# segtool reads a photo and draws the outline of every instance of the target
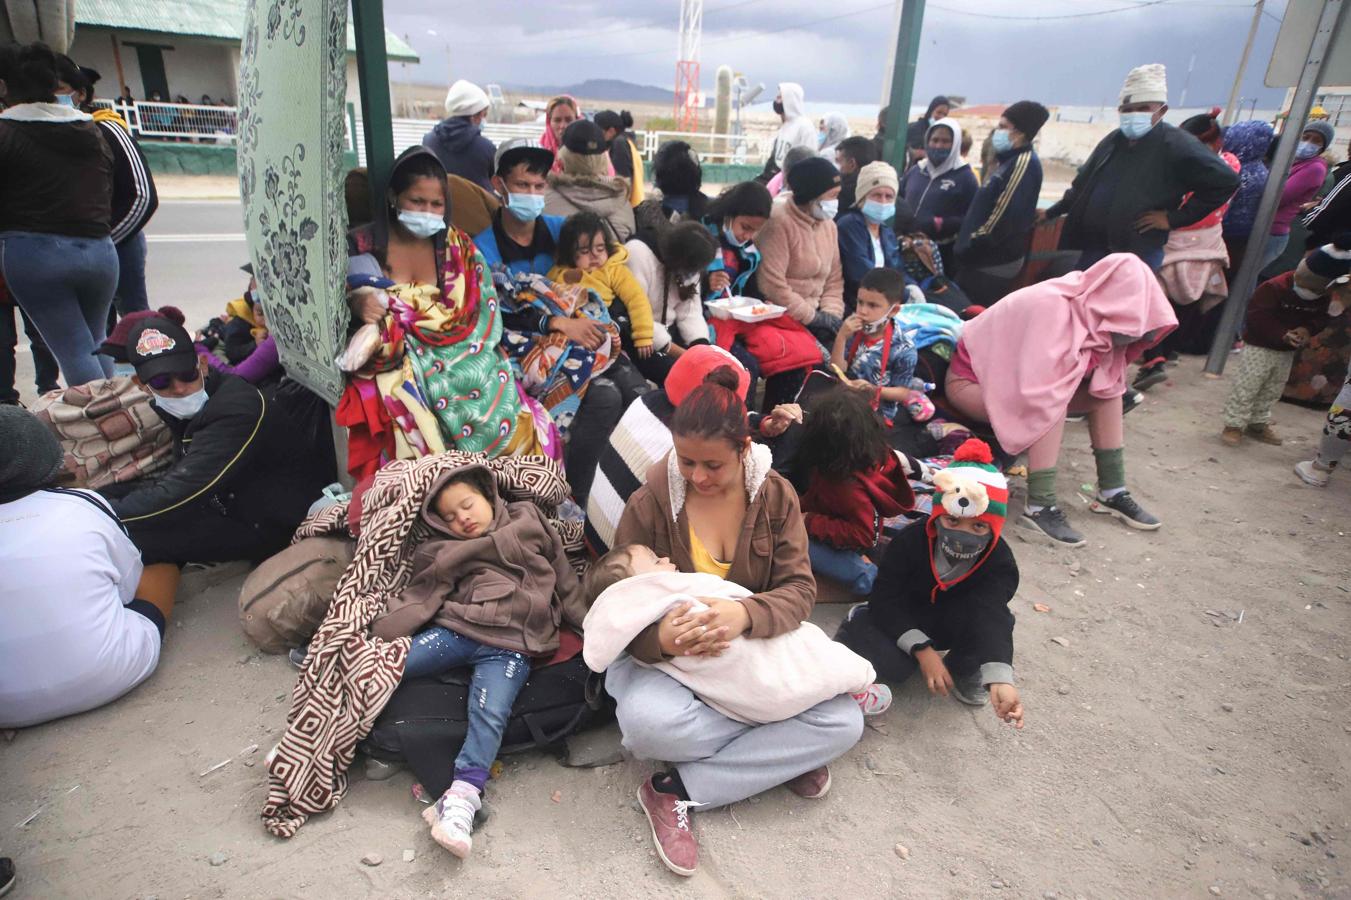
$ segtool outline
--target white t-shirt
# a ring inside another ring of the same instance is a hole
[[[78,491],[86,497],[41,490],[16,501],[0,505],[0,653],[0,727],[23,727],[95,708],[120,697],[151,674],[158,663],[161,639],[154,622],[124,606],[134,598],[142,572],[140,553],[112,515],[94,506],[89,497],[106,509],[108,504],[91,491]]]
[[[879,235],[871,238],[874,260],[874,268],[882,268],[886,266],[886,262]]]

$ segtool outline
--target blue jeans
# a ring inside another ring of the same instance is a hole
[[[1284,252],[1291,236],[1287,233],[1282,235],[1269,235],[1264,246],[1263,255],[1258,269],[1259,275],[1275,262]]]
[[[131,312],[142,311],[149,309],[145,277],[145,271],[147,252],[147,244],[144,232],[139,232],[116,246],[119,269],[114,299],[116,311],[119,316],[125,316]]]
[[[826,576],[841,583],[854,595],[865,596],[870,593],[878,571],[877,566],[866,560],[856,551],[840,550],[812,539],[809,543],[809,558],[813,571]]]
[[[112,377],[112,360],[94,352],[104,339],[107,317],[118,279],[118,258],[111,240],[22,232],[0,232],[0,271],[14,299],[35,324],[58,363],[68,387]]]
[[[496,757],[515,700],[528,680],[531,666],[530,658],[518,652],[487,646],[443,627],[435,626],[414,635],[405,665],[405,678],[437,675],[453,669],[467,666],[472,668],[469,696],[467,735],[454,764],[454,779],[468,782],[481,790],[488,779],[489,769]]]

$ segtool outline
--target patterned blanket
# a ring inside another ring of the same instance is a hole
[[[429,486],[444,472],[478,461],[492,470],[505,500],[532,500],[551,517],[569,492],[558,465],[543,457],[501,457],[489,460],[483,455],[451,451],[438,456],[392,462],[379,471],[361,501],[361,519],[355,559],[338,583],[330,610],[311,642],[306,664],[293,690],[287,730],[268,760],[268,795],[262,813],[266,830],[279,837],[292,837],[310,815],[335,808],[347,789],[347,773],[360,739],[367,735],[401,679],[410,639],[384,641],[369,635],[369,624],[409,581],[414,551],[431,533],[418,514]],[[300,525],[295,539],[325,534],[348,534],[348,503],[344,502],[315,514]],[[552,521],[571,557],[582,557],[581,524]]]
[[[59,437],[65,456],[65,469],[60,482],[63,486],[97,489],[112,484],[136,480],[168,466],[173,452],[170,432],[153,408],[148,394],[137,387],[129,377],[116,377],[45,394],[36,401],[31,410]]]

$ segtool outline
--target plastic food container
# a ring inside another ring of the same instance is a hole
[[[747,297],[734,296],[708,302],[709,313],[719,319],[734,319],[745,322],[758,322],[776,318],[786,313],[786,307]]]

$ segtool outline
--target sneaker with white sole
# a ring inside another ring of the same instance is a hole
[[[862,691],[849,695],[857,702],[865,716],[872,716],[879,715],[887,711],[891,705],[893,700],[892,690],[886,685],[879,683],[873,683]]]
[[[1128,491],[1122,491],[1105,500],[1096,496],[1089,501],[1089,509],[1095,513],[1111,515],[1119,519],[1132,528],[1148,531],[1158,530],[1162,524],[1160,520],[1142,508],[1130,495]]]
[[[954,676],[950,692],[954,698],[964,704],[977,707],[984,706],[988,701],[988,692],[983,683],[978,669],[965,676]]]
[[[681,799],[677,795],[656,791],[649,777],[643,781],[637,792],[639,802],[649,822],[654,848],[663,864],[675,874],[688,878],[694,874],[698,861],[698,845],[693,833],[690,817],[691,809],[701,804]]]
[[[1308,460],[1297,463],[1294,467],[1295,474],[1306,484],[1318,487],[1327,487],[1333,469],[1323,467],[1315,460]]]
[[[1048,506],[1035,512],[1025,511],[1019,520],[1020,529],[1033,533],[1056,544],[1071,547],[1078,547],[1086,545],[1086,539],[1070,526],[1064,512],[1056,506]]]
[[[466,782],[456,780],[437,802],[423,811],[422,816],[431,827],[431,837],[441,846],[457,857],[463,859],[468,857],[472,848],[472,836],[474,817],[481,805],[480,791]]]

